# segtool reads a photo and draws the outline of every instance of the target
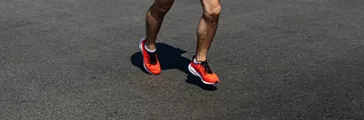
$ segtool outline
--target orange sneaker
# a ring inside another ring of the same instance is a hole
[[[199,62],[195,61],[195,57],[193,57],[191,62],[188,67],[190,72],[194,75],[200,78],[203,83],[208,84],[215,84],[219,82],[219,79],[217,75],[213,72],[212,71],[208,64],[208,62]]]
[[[139,46],[143,57],[143,65],[146,71],[150,73],[151,74],[156,75],[160,74],[161,70],[160,64],[156,52],[149,52],[145,49],[145,45],[146,39],[142,39],[140,42]]]

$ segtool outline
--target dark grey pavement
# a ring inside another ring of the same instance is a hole
[[[186,68],[195,50],[197,23],[201,15],[200,3],[196,0],[178,0],[166,17],[158,39],[163,72],[158,76],[148,75],[140,69],[141,59],[138,47],[139,39],[145,35],[144,30],[145,12],[154,0],[0,0],[0,120],[53,120],[57,119],[68,120],[144,120],[148,119],[159,120],[315,120],[364,120],[364,0],[221,0],[223,10],[217,35],[208,56],[212,69],[221,77],[221,84],[214,86],[203,86],[197,78],[190,75]]]

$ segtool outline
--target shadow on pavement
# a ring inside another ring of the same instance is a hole
[[[157,50],[159,60],[160,60],[162,70],[175,69],[177,69],[187,74],[187,78],[186,82],[190,84],[196,85],[205,90],[212,91],[217,90],[217,87],[210,85],[203,84],[198,77],[196,77],[189,72],[188,67],[189,62],[190,64],[190,59],[186,58],[181,55],[187,52],[186,51],[179,48],[176,48],[167,44],[163,43],[157,43],[157,47],[158,51]],[[144,69],[143,64],[142,55],[140,51],[131,56],[131,61],[133,65],[138,67],[144,72],[148,74]]]

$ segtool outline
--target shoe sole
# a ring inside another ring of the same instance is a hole
[[[204,81],[200,74],[190,65],[192,64],[189,64],[188,68],[191,73],[196,76],[200,78],[201,81],[205,84],[206,84],[212,85],[217,83],[219,82],[212,83]]]
[[[142,44],[145,39],[146,38],[143,38],[140,40],[139,47],[141,51],[142,55],[143,59],[142,57],[143,61],[143,66],[145,70],[149,73],[153,75],[157,75],[159,74],[154,74],[147,69],[145,65],[144,56],[143,47],[142,49]]]

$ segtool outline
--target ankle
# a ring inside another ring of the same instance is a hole
[[[156,50],[156,46],[155,43],[149,43],[148,40],[147,40],[144,46],[144,48],[151,52],[155,51]]]
[[[206,55],[200,55],[199,54],[195,55],[195,58],[193,58],[197,61],[195,62],[202,62],[207,61]]]

